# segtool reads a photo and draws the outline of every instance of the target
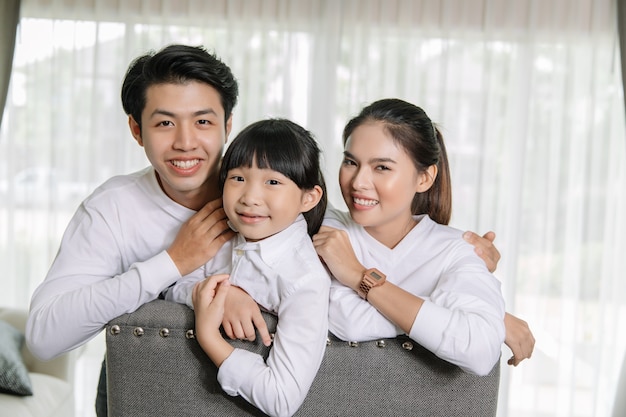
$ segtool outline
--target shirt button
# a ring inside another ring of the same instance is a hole
[[[236,251],[236,255],[238,256],[242,256],[244,252],[242,251],[244,250],[239,249],[237,250]]]

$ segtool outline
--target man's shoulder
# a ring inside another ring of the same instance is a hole
[[[114,176],[108,179],[94,190],[94,192],[86,199],[86,203],[102,200],[109,200],[119,196],[122,198],[127,198],[134,194],[132,189],[137,188],[145,189],[149,188],[150,182],[153,176],[153,169],[151,166],[133,173]]]

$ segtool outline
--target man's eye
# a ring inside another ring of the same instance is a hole
[[[162,126],[173,126],[173,123],[170,121],[169,121],[165,120],[167,121],[162,121],[157,125]]]
[[[211,123],[211,121],[203,119],[201,120],[199,120],[198,123],[202,125],[210,125]]]

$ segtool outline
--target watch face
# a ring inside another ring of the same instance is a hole
[[[369,276],[373,278],[377,281],[382,279],[383,277],[380,275],[375,271],[370,271],[369,274]]]

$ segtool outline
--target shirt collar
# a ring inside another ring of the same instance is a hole
[[[260,256],[266,264],[271,265],[277,260],[281,259],[284,253],[293,248],[302,237],[304,233],[308,238],[307,229],[307,224],[303,215],[299,214],[295,221],[290,226],[278,233],[262,240],[255,242],[247,242],[240,232],[236,237],[236,242],[233,248],[235,250],[254,251],[258,252]]]

